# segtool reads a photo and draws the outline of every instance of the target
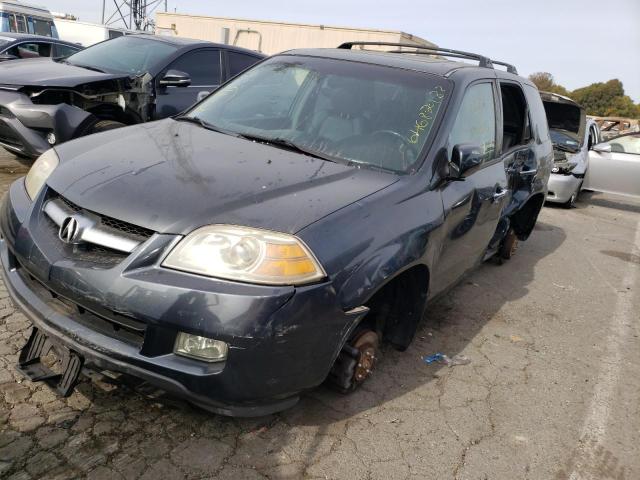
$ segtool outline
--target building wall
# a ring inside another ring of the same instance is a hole
[[[225,41],[224,28],[228,29],[228,43],[255,50],[259,50],[267,54],[273,54],[293,48],[333,48],[346,41],[363,41],[396,42],[433,46],[434,44],[416,36],[397,31],[373,30],[265,21],[212,17],[158,12],[156,16],[156,33],[163,35],[174,35],[205,40],[221,43]]]

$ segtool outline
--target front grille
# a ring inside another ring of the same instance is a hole
[[[7,118],[13,118],[14,116],[10,110],[5,107],[1,106],[0,107],[0,116],[3,116]]]
[[[110,217],[94,212],[87,210],[86,211],[99,217],[102,224],[109,227],[116,229],[124,234],[133,235],[145,240],[151,237],[155,233],[151,230],[147,229]],[[63,201],[67,206],[75,212],[79,212],[85,210],[68,199],[58,194],[54,194],[52,198],[56,197]]]
[[[1,120],[0,121],[0,143],[1,143],[17,148],[22,149],[23,147],[21,140],[15,133],[11,127]]]
[[[127,257],[126,253],[116,251],[92,244],[70,245],[61,242],[58,237],[60,227],[55,223],[45,214],[43,214],[50,235],[54,237],[52,243],[56,248],[56,250],[66,258],[78,261],[90,263],[103,268],[110,268],[120,263]]]

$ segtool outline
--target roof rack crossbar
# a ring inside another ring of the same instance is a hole
[[[517,72],[514,66],[503,62],[499,62],[478,54],[457,50],[404,43],[355,41],[343,43],[337,47],[340,49],[351,49],[355,46],[385,46],[405,48],[415,49],[413,50],[395,50],[388,53],[401,53],[440,54],[444,56],[457,58],[470,59],[478,61],[480,67],[493,68],[494,63],[499,65],[506,66],[508,72],[516,74]]]
[[[492,61],[494,64],[506,67],[507,71],[508,72],[514,74],[518,74],[516,67],[514,65],[504,62],[493,60]]]

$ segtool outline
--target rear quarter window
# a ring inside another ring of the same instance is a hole
[[[260,58],[253,56],[232,51],[227,51],[227,55],[229,66],[229,71],[230,77],[236,76],[238,74],[256,63],[260,60]]]

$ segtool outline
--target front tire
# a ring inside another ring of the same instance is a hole
[[[127,126],[123,123],[111,120],[99,120],[91,126],[88,130],[86,134],[90,134],[102,132],[111,130]]]
[[[581,181],[576,190],[571,196],[568,201],[563,204],[562,204],[564,208],[568,209],[575,208],[575,204],[576,202],[582,186],[582,182]]]

